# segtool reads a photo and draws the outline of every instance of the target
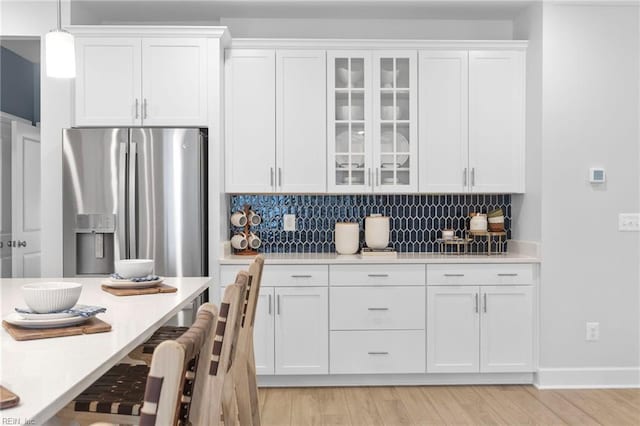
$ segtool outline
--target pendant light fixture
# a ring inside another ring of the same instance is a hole
[[[46,63],[46,73],[48,77],[59,78],[74,78],[76,73],[75,60],[75,49],[74,36],[70,33],[62,29],[61,22],[61,0],[58,0],[57,9],[57,28],[49,32],[45,35]]]

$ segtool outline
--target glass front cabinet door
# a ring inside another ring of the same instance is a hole
[[[329,51],[327,55],[328,94],[328,188],[330,192],[417,192],[416,71],[416,52]]]

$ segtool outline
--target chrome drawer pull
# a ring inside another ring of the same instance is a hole
[[[368,277],[376,277],[381,278],[390,276],[387,274],[368,274]]]
[[[388,311],[389,309],[390,308],[382,307],[371,307],[367,309],[370,311]]]
[[[272,313],[272,297],[270,293],[268,296],[268,314],[271,315]]]
[[[462,277],[465,275],[463,274],[455,274],[445,273],[444,276],[447,277]]]
[[[387,355],[390,353],[388,352],[368,352],[369,355]]]
[[[511,277],[518,276],[518,273],[498,273],[497,275],[501,277]]]
[[[310,278],[313,276],[311,275],[291,275],[291,278]]]

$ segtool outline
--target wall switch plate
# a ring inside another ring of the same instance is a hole
[[[640,232],[640,213],[620,213],[619,218],[618,227],[619,231],[636,232]]]
[[[597,322],[587,322],[586,325],[586,340],[589,341],[598,341],[599,339],[599,323]]]
[[[296,216],[293,214],[285,214],[283,217],[283,227],[284,231],[295,231],[296,229]]]

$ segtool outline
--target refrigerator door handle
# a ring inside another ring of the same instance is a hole
[[[137,244],[136,237],[137,233],[136,216],[136,172],[137,156],[136,145],[135,141],[130,143],[129,155],[128,200],[128,223],[129,249],[128,258],[137,258]]]
[[[126,237],[127,233],[126,226],[126,172],[127,150],[127,143],[121,142],[119,146],[118,181],[118,206],[117,213],[118,221],[116,225],[118,241],[119,259],[124,259],[128,258],[127,244]]]

